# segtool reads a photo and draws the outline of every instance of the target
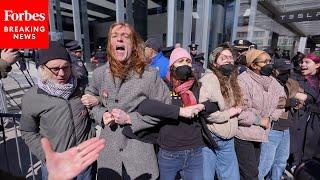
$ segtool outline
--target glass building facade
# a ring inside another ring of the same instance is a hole
[[[207,59],[209,53],[219,44],[227,41],[232,43],[235,39],[246,39],[256,44],[259,49],[265,49],[271,47],[289,51],[292,56],[298,51],[312,51],[320,41],[319,33],[320,25],[320,4],[318,0],[292,0],[288,1],[284,0],[51,0],[50,5],[51,22],[50,25],[52,38],[61,39],[66,41],[75,39],[81,42],[85,52],[85,59],[88,60],[92,51],[99,46],[105,47],[106,43],[108,27],[114,22],[127,22],[134,26],[144,40],[151,37],[159,38],[163,42],[163,46],[172,46],[176,43],[181,43],[185,49],[192,42],[198,43],[198,52],[204,52]]]

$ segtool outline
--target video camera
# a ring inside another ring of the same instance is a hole
[[[26,60],[31,61],[37,62],[38,52],[37,50],[33,49],[19,49],[18,51],[20,56],[20,60],[18,61],[20,70],[24,71],[25,69],[26,71]]]
[[[33,49],[21,49],[17,52],[19,52],[21,58],[25,58],[30,59],[34,61],[36,58],[37,50]]]

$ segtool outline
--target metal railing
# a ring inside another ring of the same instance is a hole
[[[13,124],[14,130],[14,135],[16,148],[18,161],[20,174],[25,176],[23,169],[21,158],[21,151],[19,140],[18,131],[18,127],[17,129],[18,123],[16,123],[20,120],[21,116],[21,114],[14,114],[4,113],[0,113],[0,118],[1,122],[0,131],[2,131],[3,145],[3,147],[7,172],[13,175],[17,175],[13,173],[12,174],[12,169],[10,169],[10,163],[9,159],[10,159],[8,152],[8,147],[6,135],[6,124]],[[32,176],[33,180],[35,180],[35,170],[32,155],[29,149],[30,148],[27,148],[28,154],[29,152],[30,168],[31,166]],[[10,122],[5,124],[5,120]]]

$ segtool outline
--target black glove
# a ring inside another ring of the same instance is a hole
[[[296,107],[299,103],[299,101],[295,98],[290,98],[289,101],[289,105],[292,107]]]

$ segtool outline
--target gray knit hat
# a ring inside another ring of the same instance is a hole
[[[212,64],[215,62],[217,57],[215,56],[219,55],[217,54],[222,52],[224,48],[222,47],[218,47],[212,51],[209,56],[209,63]]]

